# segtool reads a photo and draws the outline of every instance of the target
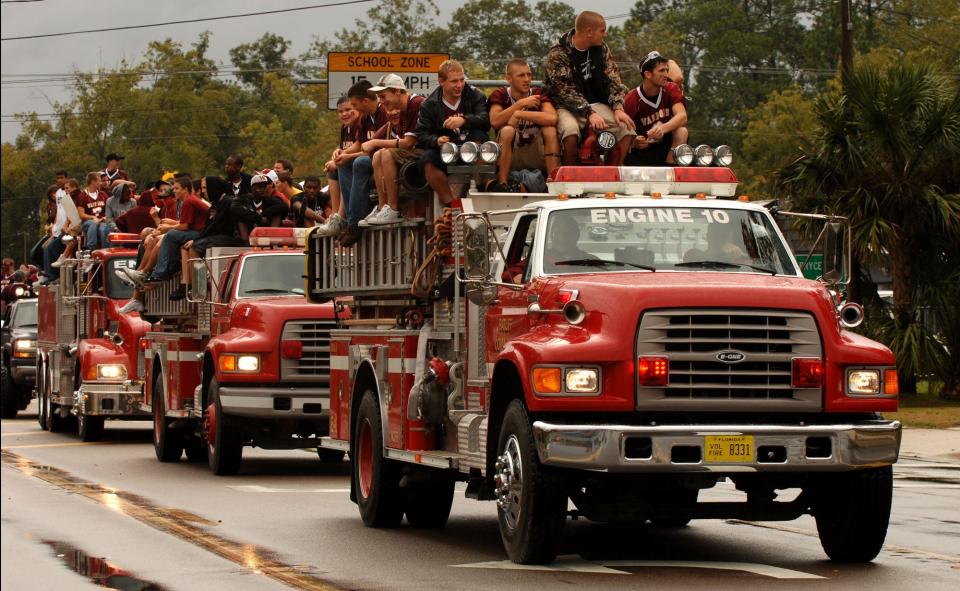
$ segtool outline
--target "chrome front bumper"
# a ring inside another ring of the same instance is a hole
[[[686,425],[658,426],[553,424],[540,421],[533,422],[533,431],[540,462],[550,466],[609,472],[714,472],[725,473],[748,472],[790,472],[842,471],[863,467],[889,465],[897,461],[901,436],[901,422],[879,420],[850,424],[797,426],[763,425]],[[775,449],[784,454],[782,458],[761,457],[755,450],[753,462],[709,463],[704,461],[704,442],[707,435],[753,435],[755,448]],[[808,456],[808,441],[811,437],[830,441],[829,455],[813,457]],[[699,461],[693,461],[688,453],[678,459],[673,450],[678,446],[690,453],[699,447]],[[628,443],[641,443],[645,453],[627,453]]]
[[[219,396],[223,412],[229,415],[268,419],[329,419],[329,390],[325,388],[290,387],[286,389],[264,386],[232,386],[220,385]]]
[[[142,381],[128,381],[121,383],[89,382],[82,382],[80,388],[75,394],[75,399],[74,403],[78,411],[90,416],[101,416],[119,418],[149,419],[151,414],[142,410],[141,406],[144,401]]]

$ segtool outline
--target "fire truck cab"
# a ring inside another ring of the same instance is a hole
[[[508,557],[521,564],[553,561],[571,500],[577,515],[597,521],[682,525],[703,518],[783,520],[814,514],[824,550],[833,560],[869,561],[879,552],[887,527],[901,425],[880,415],[898,408],[895,362],[890,350],[849,330],[862,318],[856,306],[839,303],[826,284],[839,278],[839,263],[846,248],[843,219],[824,217],[825,280],[806,280],[769,207],[735,199],[737,177],[726,167],[560,167],[550,182],[550,195],[498,195],[473,192],[460,204],[450,227],[412,221],[368,231],[353,249],[342,249],[329,238],[312,235],[308,241],[307,294],[314,302],[351,295],[354,315],[331,333],[331,426],[322,446],[350,452],[353,471],[351,494],[368,526],[397,526],[404,517],[413,526],[443,526],[449,515],[455,481],[467,481],[467,497],[496,501],[502,540]],[[743,502],[699,502],[699,493],[727,478],[746,494]],[[414,270],[429,252],[437,262],[427,286]],[[803,491],[793,500],[777,500],[784,488]],[[445,231],[450,232],[451,250],[436,253]]]
[[[185,450],[190,461],[206,461],[215,474],[234,474],[240,469],[243,446],[250,445],[270,449],[316,448],[320,436],[327,434],[329,413],[329,381],[328,332],[333,325],[335,312],[332,304],[319,307],[308,304],[303,297],[303,229],[286,228],[256,228],[250,236],[251,247],[212,248],[204,259],[193,263],[193,298],[172,303],[168,298],[180,278],[162,283],[145,293],[146,316],[155,322],[141,343],[147,398],[144,408],[153,414],[155,455],[162,462],[178,461]],[[341,461],[344,453],[320,451],[320,460]]]
[[[140,241],[137,236],[117,233],[110,236],[112,243],[120,245],[82,254],[61,266],[59,282],[38,288],[39,311],[36,368],[39,409],[38,419],[42,428],[52,431],[65,430],[69,419],[75,418],[79,437],[85,441],[96,441],[102,436],[105,419],[142,420],[150,416],[142,412],[142,382],[138,366],[138,344],[148,325],[139,316],[122,314],[118,311],[130,298],[132,289],[115,277],[115,271],[133,264],[137,253],[130,245]]]

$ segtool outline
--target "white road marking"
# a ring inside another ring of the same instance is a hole
[[[734,562],[702,561],[631,560],[614,560],[588,561],[572,555],[559,556],[552,565],[519,565],[508,560],[483,562],[469,564],[451,565],[458,568],[484,568],[493,569],[588,573],[599,574],[632,574],[612,567],[679,568],[696,568],[747,572],[778,579],[824,579],[825,577],[808,573],[762,564]]]
[[[227,488],[240,492],[255,493],[350,493],[350,488],[306,489],[282,488],[267,487],[259,485],[228,485]]]
[[[922,489],[960,489],[960,484],[941,483],[919,484],[903,484],[895,483],[892,488],[899,489],[905,488]]]

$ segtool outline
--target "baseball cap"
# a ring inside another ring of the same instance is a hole
[[[401,77],[395,74],[386,74],[378,80],[376,85],[372,86],[369,90],[372,92],[379,92],[388,88],[400,90],[407,90],[403,80]]]
[[[270,183],[271,181],[268,175],[260,173],[253,176],[250,181],[251,185],[254,185],[264,183]]]
[[[123,160],[125,156],[115,153],[111,153],[106,156],[106,161],[117,160]]]
[[[270,168],[271,169],[263,169],[259,174],[268,177],[269,181],[275,184],[278,180],[278,175],[274,169]]]

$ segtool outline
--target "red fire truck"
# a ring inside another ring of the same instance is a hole
[[[327,434],[329,411],[329,330],[334,326],[334,305],[316,307],[303,299],[303,228],[256,228],[250,235],[251,247],[211,249],[204,260],[195,262],[192,277],[194,300],[169,301],[169,295],[177,286],[179,278],[159,284],[146,292],[144,316],[154,323],[141,342],[147,409],[153,415],[155,454],[161,462],[178,461],[185,450],[190,461],[207,461],[214,474],[234,474],[240,469],[244,445],[273,449],[316,448],[320,437]],[[341,461],[344,454],[338,451],[319,450],[321,460]]]
[[[786,213],[736,198],[737,178],[723,166],[561,167],[550,181],[550,195],[468,194],[450,223],[409,222],[367,230],[354,248],[342,249],[329,237],[309,236],[306,293],[313,302],[350,295],[353,315],[331,332],[331,422],[322,446],[351,453],[351,496],[368,526],[391,527],[406,519],[412,526],[442,526],[448,519],[455,481],[466,481],[466,497],[496,501],[502,540],[508,557],[521,564],[552,561],[572,500],[575,515],[598,521],[685,525],[690,519],[723,518],[791,520],[808,513],[815,516],[823,548],[834,561],[870,561],[878,552],[886,535],[892,488],[892,465],[898,457],[901,425],[880,415],[898,408],[895,362],[890,350],[849,330],[863,318],[858,305],[841,303],[826,283],[839,280],[838,262],[845,249],[842,218],[822,218],[827,267],[822,282],[805,279],[775,220]],[[703,502],[699,494],[727,478],[746,496],[742,502]],[[777,499],[784,489],[802,489],[794,500]]]
[[[75,419],[80,438],[85,441],[99,440],[102,435],[105,419],[143,420],[150,416],[141,410],[142,395],[137,346],[148,325],[137,316],[123,314],[118,311],[130,298],[132,290],[116,278],[115,271],[133,264],[137,251],[129,246],[140,241],[138,235],[110,234],[111,242],[119,246],[97,250],[67,261],[60,269],[60,278],[56,284],[38,287],[39,312],[36,369],[39,410],[38,418],[42,428],[52,431],[65,431],[70,420]]]

